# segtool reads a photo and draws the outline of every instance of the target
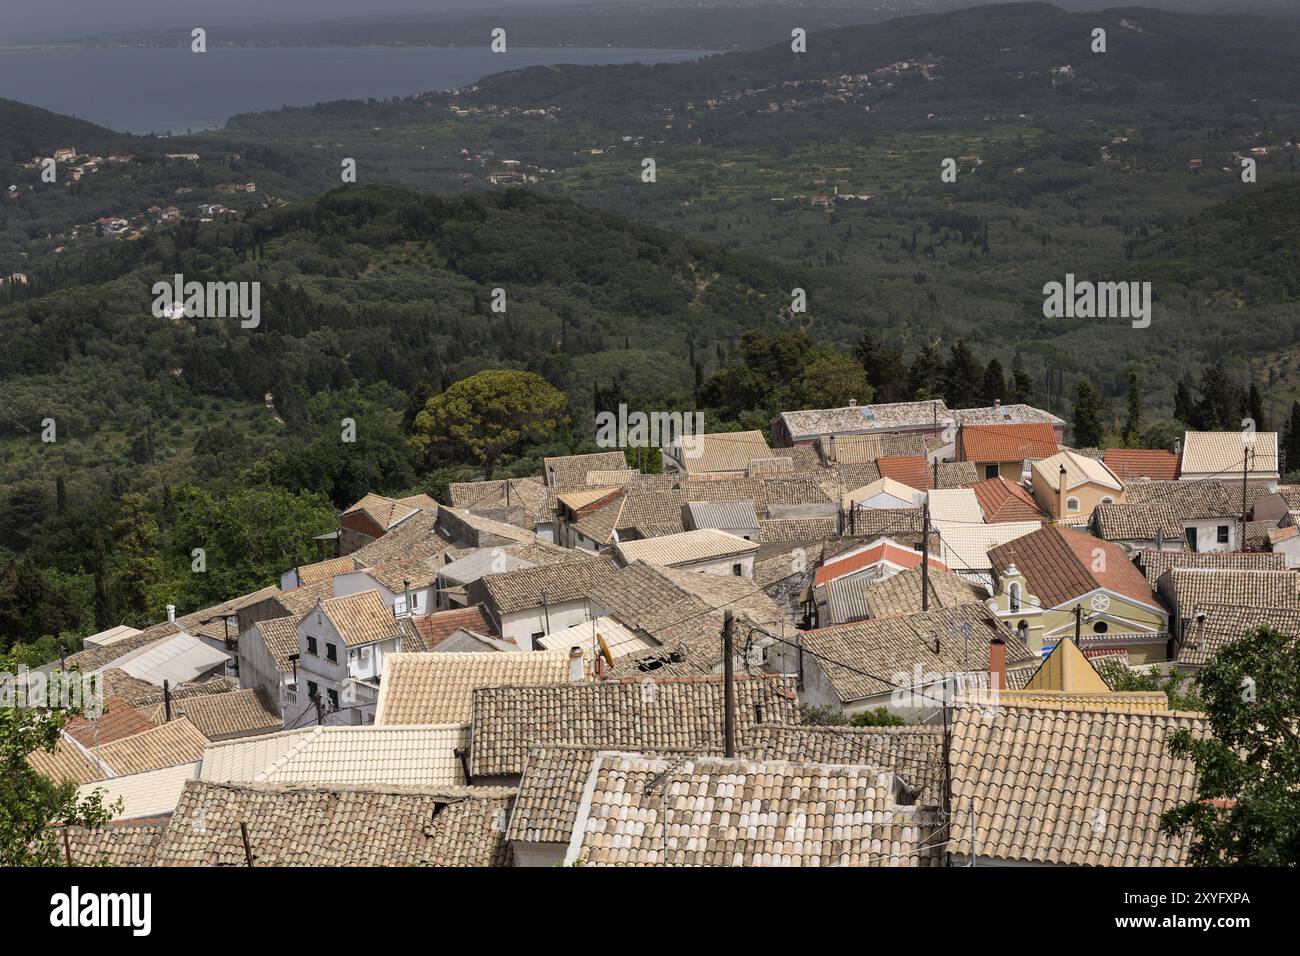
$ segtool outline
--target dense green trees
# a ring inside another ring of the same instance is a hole
[[[490,479],[496,466],[529,444],[539,442],[568,423],[566,398],[535,373],[506,370],[493,370],[481,372],[454,384],[446,391],[431,398],[414,420],[412,446],[426,453],[445,452],[447,444],[456,447],[483,465],[484,477]]]
[[[1170,741],[1171,752],[1193,758],[1199,777],[1197,799],[1165,812],[1161,828],[1173,835],[1190,829],[1194,836],[1189,861],[1195,865],[1295,866],[1300,860],[1300,746],[1295,731],[1300,714],[1300,650],[1295,639],[1265,626],[1221,648],[1196,676],[1197,693],[1205,702],[1210,734],[1200,737],[1185,729],[1176,731]]]

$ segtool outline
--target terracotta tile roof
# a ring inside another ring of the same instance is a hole
[[[491,635],[496,633],[495,628],[481,606],[476,604],[468,607],[437,612],[427,615],[411,618],[419,636],[420,647],[403,647],[403,651],[430,651],[458,629],[463,629],[476,633]]]
[[[941,399],[869,405],[860,405],[831,409],[786,411],[777,417],[784,423],[793,441],[807,440],[821,435],[883,432],[896,430],[942,428],[945,423],[953,420],[953,415]]]
[[[178,801],[185,782],[198,778],[199,763],[195,761],[163,768],[118,776],[81,785],[78,790],[78,799],[83,799],[96,791],[102,791],[102,806],[111,806],[120,798],[123,804],[122,810],[115,816],[115,821],[164,816],[172,813]]]
[[[938,813],[899,804],[899,783],[892,774],[867,767],[754,761],[711,757],[651,758],[639,754],[601,752],[594,759],[565,862],[591,866],[941,866],[944,852]]]
[[[650,537],[644,531],[648,528],[666,528],[668,533],[676,533],[685,529],[682,520],[682,507],[685,502],[685,493],[679,489],[629,491],[624,497],[615,526],[620,532],[630,529],[642,530],[643,536]]]
[[[1221,649],[1260,627],[1267,626],[1283,634],[1300,636],[1300,608],[1276,608],[1246,607],[1228,604],[1202,603],[1195,608],[1195,612],[1205,614],[1204,620],[1197,620],[1194,615],[1178,645],[1177,662],[1181,665],[1201,665],[1206,663]]]
[[[63,730],[84,746],[90,748],[154,728],[154,724],[145,714],[132,707],[121,697],[110,697],[105,700],[102,715],[89,717],[79,716],[67,722]]]
[[[1160,480],[1172,480],[1177,478],[1179,467],[1179,457],[1164,449],[1138,449],[1112,448],[1106,450],[1103,456],[1103,461],[1111,471],[1124,481],[1145,479]]]
[[[459,786],[465,783],[460,761],[454,751],[468,745],[469,735],[468,723],[434,726],[320,726],[216,743],[205,749],[199,778],[210,783],[259,783],[323,785],[362,784],[429,786]]]
[[[370,578],[394,594],[402,594],[408,580],[411,587],[416,589],[430,586],[436,582],[439,562],[435,559],[397,561],[369,567],[364,571]]]
[[[588,472],[622,471],[627,468],[626,458],[622,450],[567,456],[549,457],[543,458],[543,468],[544,480],[548,487],[558,490],[582,489],[588,487],[587,476]]]
[[[939,462],[936,467],[932,469],[934,473],[934,487],[941,489],[947,489],[964,487],[979,480],[980,476],[974,462]]]
[[[1184,436],[1182,452],[1181,473],[1191,475],[1210,474],[1230,478],[1235,475],[1240,478],[1248,451],[1250,455],[1248,470],[1250,474],[1276,474],[1278,470],[1278,437],[1276,432],[1255,432],[1249,439],[1240,431],[1212,432],[1187,431]]]
[[[209,741],[236,735],[265,733],[283,728],[283,721],[272,702],[262,688],[247,688],[235,692],[213,694],[184,698],[173,703],[173,715],[187,717]]]
[[[1172,543],[1181,543],[1184,539],[1183,521],[1196,519],[1228,517],[1238,514],[1224,484],[1217,480],[1192,482],[1176,481],[1160,481],[1130,482],[1126,484],[1126,502],[1097,505],[1094,515],[1098,536],[1109,540],[1156,541],[1158,536]]]
[[[753,728],[743,749],[746,757],[757,760],[773,760],[836,765],[865,765],[891,771],[917,792],[917,803],[939,804],[942,798],[945,771],[942,728],[938,726],[914,725],[867,727],[768,724]]]
[[[1172,568],[1159,578],[1159,592],[1170,599],[1180,618],[1192,618],[1197,608],[1207,604],[1222,604],[1258,608],[1300,608],[1300,575],[1292,571],[1220,570],[1201,568]]]
[[[920,612],[922,603],[921,568],[914,568],[891,576],[880,582],[863,582],[865,604],[871,617],[876,618]],[[938,566],[931,566],[928,576],[931,609],[949,608],[982,600],[988,596],[985,591],[963,578]]]
[[[143,772],[200,760],[208,740],[186,717],[180,717],[158,727],[98,747],[98,757],[118,775]]]
[[[616,567],[606,558],[598,555],[570,562],[485,575],[471,587],[471,592],[479,588],[498,614],[506,614],[542,606],[544,601],[550,605],[585,599],[596,584],[613,576]]]
[[[1118,545],[1057,525],[1051,525],[991,550],[988,556],[1000,576],[1013,564],[1025,577],[1031,590],[1044,607],[1055,608],[1102,588],[1159,611],[1165,610],[1145,578]],[[1092,570],[1100,564],[1105,570]]]
[[[68,844],[74,866],[95,866],[120,867],[151,866],[166,824],[159,821],[146,823],[128,823],[114,824],[92,829],[73,827],[66,828],[69,837]],[[63,859],[62,828],[59,829],[60,863]]]
[[[348,573],[356,569],[356,564],[352,557],[349,555],[300,566],[295,569],[299,585],[314,585],[332,579],[335,575]]]
[[[718,472],[747,472],[751,461],[755,459],[770,459],[773,454],[762,431],[753,430],[727,433],[710,433],[688,438],[677,463],[690,475]],[[672,446],[673,454],[682,446],[682,438],[674,438]]]
[[[824,461],[839,464],[858,464],[877,461],[880,457],[911,456],[924,455],[926,451],[925,442],[919,434],[910,433],[901,435],[880,434],[876,435],[854,435],[821,437],[817,441],[817,446]]]
[[[1048,517],[1029,491],[1016,483],[998,477],[974,483],[968,487],[974,492],[985,521],[989,523],[998,523],[1014,521],[1045,521]]]
[[[543,480],[537,477],[525,477],[493,481],[455,482],[449,483],[448,496],[450,506],[463,510],[486,506],[506,506],[508,499],[510,506],[523,505],[526,519],[534,524],[546,519],[553,508],[553,500]]]
[[[97,762],[93,754],[93,748],[83,748],[67,737],[60,735],[52,752],[38,748],[27,755],[26,760],[33,769],[55,783],[68,781],[81,784],[111,776],[112,770],[107,765]]]
[[[933,487],[931,471],[924,456],[900,456],[896,457],[881,457],[876,463],[882,476],[891,478],[913,488],[927,490]]]
[[[507,833],[507,840],[529,843],[569,843],[583,793],[594,759],[600,748],[567,745],[533,748],[528,753]],[[646,756],[674,758],[699,752],[692,750],[638,751]]]
[[[1195,568],[1225,570],[1286,570],[1284,555],[1267,552],[1199,552],[1142,550],[1137,557],[1150,586],[1154,588],[1163,573],[1173,568]]]
[[[959,459],[972,462],[1011,462],[1047,458],[1057,454],[1059,448],[1053,425],[1045,423],[1030,423],[979,425],[969,424],[962,426],[958,434],[957,453]]]
[[[473,690],[479,687],[548,684],[569,679],[569,652],[557,651],[400,653],[386,658],[375,718],[376,726],[459,724],[470,722]]]
[[[724,685],[720,677],[658,679],[644,674],[642,679],[521,687],[489,687],[474,691],[470,771],[476,776],[508,776],[522,773],[529,749],[540,746],[574,745],[595,748],[606,747],[722,750]],[[743,745],[753,728],[764,723],[796,723],[797,701],[792,679],[770,676],[738,677],[735,684],[737,742]]]
[[[377,591],[373,590],[322,600],[320,604],[322,610],[349,647],[382,641],[401,636],[401,629],[390,610],[384,603]]]
[[[353,552],[350,556],[359,567],[382,565],[401,560],[417,560],[441,554],[450,549],[454,543],[444,539],[436,533],[437,517],[436,513],[421,510],[379,538]]]
[[[818,541],[835,536],[838,532],[838,519],[834,517],[806,518],[761,519],[758,523],[759,527],[759,539],[761,543],[784,541]]]
[[[495,788],[461,788],[368,786],[240,785],[195,782],[188,783],[155,856],[158,866],[246,866],[240,823],[245,823],[255,866],[508,866],[512,860],[504,836],[514,791]]]
[[[814,578],[814,585],[820,586],[847,575],[854,574],[874,565],[887,562],[905,569],[918,567],[922,560],[922,552],[898,544],[886,537],[856,553],[827,562],[817,568]],[[932,566],[943,568],[943,563],[931,555]]]
[[[437,502],[427,494],[423,492],[397,499],[397,503],[411,508],[436,510],[439,506]]]
[[[620,543],[614,548],[625,565],[639,561],[662,566],[672,566],[751,555],[757,551],[757,543],[724,531],[708,528],[661,537]]]
[[[285,673],[292,671],[292,663],[289,659],[291,655],[299,653],[299,646],[297,630],[297,618],[293,616],[280,617],[257,622],[250,627],[262,641],[274,661],[278,672]]]
[[[1066,426],[1065,420],[1047,411],[1025,404],[1014,403],[953,410],[951,414],[958,425],[1014,423],[1046,423],[1059,427]]]
[[[1182,865],[1191,837],[1164,835],[1159,826],[1163,811],[1196,798],[1196,773],[1191,758],[1171,756],[1166,743],[1173,730],[1206,731],[1201,721],[1185,715],[1135,714],[999,706],[991,714],[966,708],[956,710],[952,743],[954,851],[992,859],[1064,865],[1123,866]]]
[[[919,535],[922,529],[922,510],[919,506],[912,508],[870,509],[860,509],[854,514],[851,524],[852,534],[858,537],[872,537],[882,534],[892,534],[913,533]],[[845,533],[850,532],[850,524],[846,518]]]
[[[895,689],[894,674],[912,674],[917,665],[925,672],[942,674],[989,670],[989,642],[995,633],[1005,640],[1007,667],[1034,660],[1030,651],[981,604],[966,604],[947,609],[864,621],[799,632],[804,646],[821,658],[818,665],[832,689],[843,703],[886,694]],[[969,625],[971,636],[968,642],[964,636]],[[934,648],[936,637],[940,646],[937,654]]]
[[[373,520],[380,528],[389,529],[412,515],[419,509],[404,505],[393,499],[372,493],[367,495],[341,513],[345,515],[361,512]]]

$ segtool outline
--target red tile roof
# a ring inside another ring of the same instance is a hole
[[[129,705],[122,697],[110,697],[105,700],[103,713],[97,717],[88,718],[80,716],[69,721],[65,726],[65,731],[83,746],[92,748],[99,744],[103,744],[154,729],[155,725],[145,714]]]
[[[1039,599],[1044,607],[1057,607],[1100,588],[1119,594],[1152,608],[1166,610],[1149,585],[1144,574],[1133,564],[1120,546],[1060,525],[1050,525],[987,552],[993,567],[1001,574],[1013,563],[1029,582],[1029,588]]]
[[[459,628],[477,633],[491,636],[496,632],[481,606],[476,604],[469,607],[437,612],[421,617],[416,617],[412,620],[425,646],[425,650],[432,650]]]
[[[1179,470],[1179,459],[1172,453],[1162,449],[1126,449],[1112,448],[1104,452],[1103,461],[1121,480],[1129,480],[1145,478],[1153,480],[1172,480],[1177,478]]]
[[[1047,423],[1019,423],[1021,424],[967,425],[961,428],[958,441],[958,460],[976,462],[1008,462],[1047,458],[1057,453],[1059,449],[1053,426]]]
[[[973,490],[987,523],[996,523],[1033,520],[1044,521],[1048,516],[1038,505],[1031,494],[1020,485],[999,477],[963,486]]]
[[[885,456],[877,459],[876,463],[882,477],[888,477],[919,490],[928,490],[933,487],[931,471],[924,456]]]
[[[922,561],[920,553],[889,540],[884,540],[879,543],[861,552],[839,560],[827,563],[818,568],[814,577],[814,586],[818,586],[878,563],[885,561],[906,569],[918,567]],[[931,567],[947,570],[943,563],[931,554],[930,561]]]

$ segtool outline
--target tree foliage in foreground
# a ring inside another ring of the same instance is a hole
[[[1169,743],[1172,754],[1191,757],[1197,768],[1199,783],[1197,799],[1164,812],[1161,824],[1166,833],[1177,834],[1190,828],[1194,838],[1189,860],[1192,865],[1294,866],[1300,861],[1300,743],[1296,739],[1300,710],[1300,640],[1265,626],[1224,647],[1201,670],[1195,680],[1208,717],[1209,734],[1200,737],[1185,729],[1174,732]]]

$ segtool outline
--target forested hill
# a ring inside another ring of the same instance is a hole
[[[49,145],[56,142],[60,146],[74,146],[84,152],[107,153],[117,149],[128,150],[145,142],[141,138],[119,133],[89,122],[0,97],[0,159],[17,163],[29,162],[34,156],[48,156],[55,147]]]
[[[259,403],[269,390],[291,426],[308,396],[323,389],[386,383],[411,394],[428,393],[485,366],[514,364],[542,370],[556,386],[587,398],[595,378],[609,380],[621,362],[643,391],[690,386],[692,341],[735,341],[745,329],[772,327],[798,281],[792,270],[716,249],[564,200],[513,191],[445,200],[387,186],[336,190],[310,202],[264,211],[241,222],[181,226],[174,232],[114,246],[111,268],[116,277],[12,302],[0,312],[0,437],[28,436],[45,416],[57,417],[68,437],[86,437],[106,422],[127,423],[174,414],[202,395]],[[263,285],[261,326],[250,333],[233,320],[168,321],[151,316],[152,284],[176,273],[201,281],[260,280]],[[493,289],[504,289],[505,312],[493,310]],[[156,392],[167,401],[150,406]]]
[[[1300,182],[1289,182],[1219,204],[1155,237],[1134,243],[1133,258],[1142,263],[1149,278],[1166,283],[1182,285],[1206,292],[1226,293],[1254,307],[1266,303],[1294,304],[1300,296]]]
[[[1300,20],[1236,15],[1197,16],[1138,7],[1075,14],[1043,2],[982,6],[954,12],[901,17],[885,23],[845,27],[808,36],[809,54],[794,54],[788,37],[761,50],[715,56],[694,63],[592,67],[576,66],[538,67],[494,76],[479,84],[480,99],[568,106],[636,104],[714,95],[717,91],[770,87],[784,82],[870,72],[892,62],[935,62],[934,74],[948,79],[950,88],[925,89],[925,97],[1005,95],[1028,89],[1028,83],[1054,68],[1071,66],[1074,78],[1061,77],[1060,92],[1111,96],[1133,83],[1178,83],[1180,95],[1196,89],[1210,93],[1227,81],[1261,92],[1291,93],[1300,74]],[[1107,29],[1107,53],[1094,55],[1090,49],[1093,29]]]

